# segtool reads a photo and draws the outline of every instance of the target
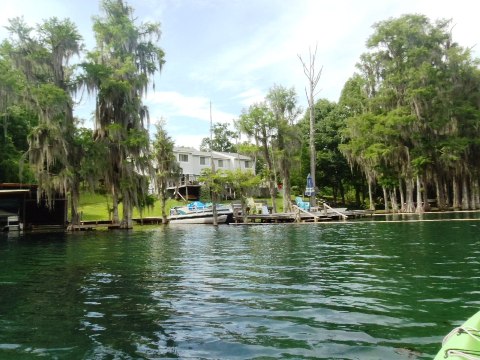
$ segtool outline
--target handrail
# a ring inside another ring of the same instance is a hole
[[[292,204],[292,206],[294,209],[298,209],[298,210],[307,214],[313,217],[316,223],[319,218],[320,217],[316,215],[305,210],[294,204]]]
[[[347,220],[348,218],[348,216],[338,211],[331,207],[327,204],[325,202],[323,203],[324,209],[326,212],[325,208],[327,208],[334,212],[335,213],[343,217],[344,220]]]

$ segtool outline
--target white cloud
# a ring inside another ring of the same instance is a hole
[[[150,114],[152,118],[166,117],[167,119],[177,117],[185,117],[205,122],[210,122],[210,101],[208,98],[200,96],[187,96],[175,91],[162,91],[149,94],[146,99],[146,103],[150,109]],[[237,115],[220,110],[212,102],[211,114],[212,120],[213,122],[230,123]]]
[[[208,134],[202,135],[190,135],[183,134],[176,136],[174,140],[176,146],[192,147],[198,150],[200,149],[200,145],[203,139],[203,138],[208,137]]]
[[[239,99],[240,103],[247,107],[255,103],[259,103],[264,101],[265,99],[265,92],[257,88],[250,88],[250,89],[243,92],[242,92],[235,97],[235,99]]]

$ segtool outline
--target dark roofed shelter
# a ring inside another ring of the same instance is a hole
[[[19,220],[23,225],[23,229],[39,229],[43,227],[48,227],[65,228],[67,221],[67,201],[64,196],[57,196],[51,207],[48,207],[45,198],[37,202],[37,185],[13,183],[0,183],[0,223],[2,229],[8,217],[14,215],[19,216]]]

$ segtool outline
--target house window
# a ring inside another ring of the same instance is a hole
[[[245,168],[250,168],[251,166],[250,161],[245,161]]]
[[[223,160],[218,160],[218,167],[224,167],[224,163]]]
[[[207,158],[205,157],[200,157],[200,165],[207,165]]]
[[[188,154],[179,154],[179,161],[182,162],[188,162]]]

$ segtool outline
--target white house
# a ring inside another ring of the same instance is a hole
[[[214,166],[216,170],[235,170],[237,169],[254,171],[253,162],[250,157],[235,153],[217,152],[209,152],[199,151],[193,148],[185,147],[174,147],[174,153],[179,164],[182,169],[186,181],[197,181],[201,173],[204,168],[211,168],[211,161],[214,160]]]
[[[176,158],[182,170],[183,175],[180,184],[176,184],[177,192],[180,190],[179,194],[192,199],[198,197],[200,185],[197,181],[201,174],[203,168],[211,169],[211,161],[214,161],[215,170],[234,170],[239,169],[244,170],[255,171],[253,162],[250,157],[235,153],[217,152],[207,152],[201,151],[188,147],[175,147],[173,151]]]

